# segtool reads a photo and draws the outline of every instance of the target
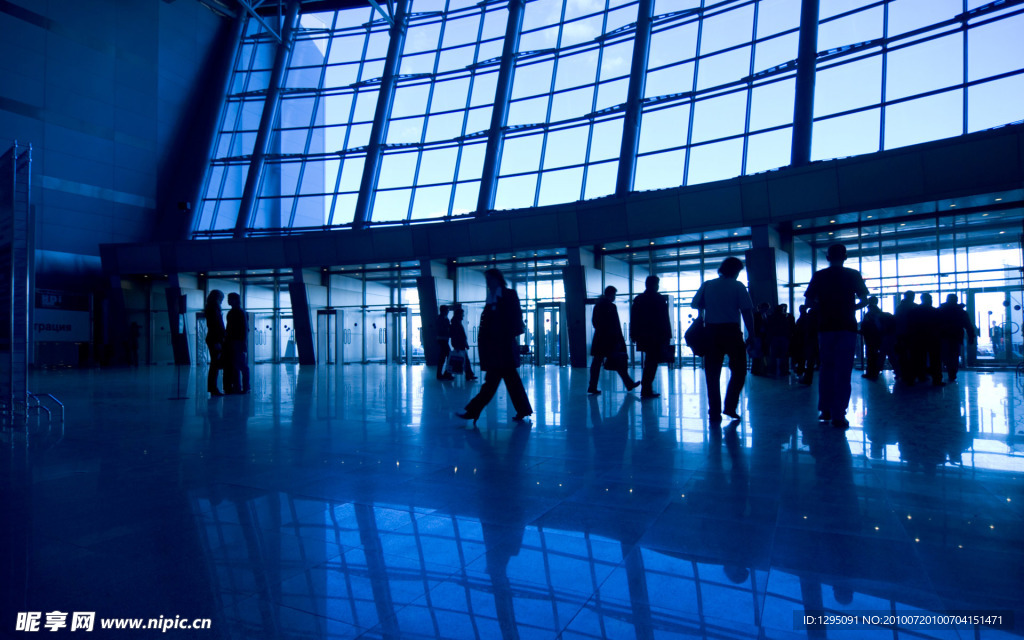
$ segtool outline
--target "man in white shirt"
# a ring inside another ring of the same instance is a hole
[[[718,270],[719,278],[704,282],[692,300],[691,307],[701,311],[707,328],[709,348],[704,358],[704,366],[708,399],[709,422],[721,423],[723,414],[735,420],[741,419],[738,410],[739,398],[746,376],[746,349],[740,322],[741,316],[749,336],[753,334],[753,305],[746,287],[736,279],[744,267],[742,260],[734,257],[724,259]],[[721,371],[725,355],[729,358],[730,375],[723,408],[720,386]]]

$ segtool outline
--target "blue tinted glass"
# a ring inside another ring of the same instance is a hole
[[[456,185],[455,196],[452,211],[452,215],[459,215],[469,213],[476,210],[480,187],[480,181],[473,181],[466,183],[460,183]]]
[[[586,158],[587,141],[590,127],[585,126],[551,132],[548,136],[545,148],[544,168],[548,169],[568,166],[583,163]]]
[[[553,67],[552,60],[539,63],[517,66],[515,72],[512,95],[512,99],[546,94],[550,91]]]
[[[968,90],[968,131],[972,132],[1024,119],[1024,74],[972,86]]]
[[[416,143],[420,142],[423,134],[423,129],[425,118],[421,117],[415,117],[413,118],[393,119],[388,123],[388,127],[386,140],[388,144],[393,144]]]
[[[691,62],[648,72],[645,87],[645,97],[653,97],[685,92],[693,89],[693,74],[695,65]]]
[[[875,152],[879,150],[880,109],[871,110],[815,122],[812,139],[812,160],[821,160]]]
[[[401,189],[392,191],[377,191],[374,198],[373,208],[370,219],[374,222],[402,221],[408,218],[411,189]]]
[[[628,77],[630,73],[633,47],[633,40],[628,41],[611,45],[604,48],[601,61],[600,80],[606,80],[613,78]]]
[[[597,78],[597,63],[598,53],[596,49],[578,55],[566,56],[559,58],[555,87],[557,90],[594,83]]]
[[[901,0],[889,4],[888,35],[891,37],[944,21],[954,17],[963,11],[963,0]]]
[[[537,174],[529,174],[529,175],[506,178],[500,178],[498,182],[495,200],[495,209],[502,210],[525,208],[532,207],[534,203],[537,179]]]
[[[751,47],[747,46],[740,49],[719,54],[700,59],[698,70],[698,76],[697,89],[699,90],[731,83],[750,75]]]
[[[881,56],[873,56],[866,59],[818,71],[816,77],[814,115],[817,117],[879,103],[881,99],[881,77],[882,61]]]
[[[485,144],[482,142],[474,144],[468,144],[463,146],[459,167],[458,181],[462,181],[478,179],[481,177],[483,161],[485,152]]]
[[[889,149],[963,134],[963,97],[962,90],[955,90],[940,94],[888,106],[885,111],[885,148]]]
[[[391,115],[394,118],[410,115],[417,115],[425,113],[430,89],[429,84],[417,84],[398,87],[395,92]]]
[[[1003,19],[993,23],[971,28],[968,33],[968,79],[973,80],[988,77],[1007,72],[1016,71],[1024,68],[1024,38],[1020,38],[1024,30],[1024,15]]]
[[[800,0],[761,0],[758,4],[757,21],[757,38],[763,38],[778,33],[798,28],[800,21]]]
[[[344,192],[358,192],[365,161],[365,157],[345,158],[342,167],[342,178],[339,184],[339,191]]]
[[[443,47],[448,48],[477,42],[476,41],[481,18],[479,13],[473,13],[463,14],[448,20],[445,25],[443,41]],[[464,64],[472,61],[469,58]]]
[[[352,222],[354,217],[354,211],[358,196],[350,194],[338,195],[334,200],[333,213],[327,223],[333,225],[347,224]]]
[[[695,22],[652,33],[651,37],[648,64],[649,69],[660,67],[665,65],[694,58],[696,54],[696,47],[698,26]]]
[[[745,173],[750,174],[785,166],[790,164],[792,139],[792,128],[779,130],[750,136],[748,141],[747,158]]]
[[[639,146],[640,153],[684,146],[686,142],[689,123],[690,105],[683,105],[665,109],[645,111],[642,116]]]
[[[555,94],[552,99],[552,107],[549,121],[555,122],[583,116],[593,111],[594,87],[586,87],[581,89]]]
[[[820,23],[818,33],[818,51],[827,51],[831,49],[883,37],[883,29],[884,11],[882,7],[874,7],[834,20]]]
[[[591,199],[606,196],[614,193],[617,177],[617,173],[618,161],[613,161],[594,165],[590,165],[587,170],[584,198]]]
[[[707,16],[703,21],[701,36],[701,56],[730,47],[750,42],[753,36],[753,24],[754,8],[752,4],[738,8],[730,9],[722,13]]]
[[[963,81],[963,37],[960,33],[892,51],[888,55],[886,73],[886,100],[892,100],[958,84]]]
[[[625,102],[628,92],[628,80],[619,80],[615,81],[603,83],[598,87],[598,97],[596,106],[596,110],[600,110],[606,108],[619,105]]]
[[[793,122],[795,87],[795,80],[790,79],[753,88],[751,109],[750,130],[754,131]]]
[[[423,151],[418,180],[418,184],[428,184],[454,181],[455,166],[458,155],[458,148],[453,147],[441,149]]]
[[[670,152],[637,157],[633,189],[638,191],[676,187],[682,184],[686,153],[684,149]]]
[[[448,114],[430,116],[427,122],[427,131],[425,141],[430,142],[453,139],[460,136],[465,116],[464,112],[457,112]]]
[[[544,96],[532,99],[515,101],[510,104],[507,125],[511,127],[520,125],[541,123],[545,122],[547,115],[547,109],[549,98],[548,94]]]
[[[623,121],[621,117],[613,120],[596,123],[593,128],[589,161],[591,162],[618,158],[621,146]]]
[[[742,159],[743,143],[741,139],[727,141],[692,147],[690,154],[689,171],[686,184],[696,184],[731,178],[740,175],[742,171]]]
[[[430,187],[416,189],[413,200],[412,219],[421,219],[447,217],[452,188],[451,184],[442,186]]]
[[[405,152],[407,153],[385,153],[381,159],[380,175],[377,186],[382,189],[409,185],[413,184],[413,176],[418,154]]]
[[[563,48],[586,42],[590,42],[602,34],[603,15],[597,15],[592,17],[576,20],[565,25],[562,31],[561,45]],[[583,4],[570,2],[568,6],[579,6]]]
[[[404,63],[404,58],[413,54],[437,50],[440,40],[441,21],[433,17],[429,23],[420,22],[411,24],[407,31],[403,49],[403,65]]]
[[[747,92],[743,91],[727,95],[699,101],[695,104],[692,142],[696,143],[726,137],[743,133],[746,119]]]
[[[755,62],[754,69],[755,73],[766,70],[796,59],[799,35],[795,33],[776,37],[757,43],[755,50]]]
[[[465,109],[467,103],[468,91],[471,80],[467,77],[436,82],[429,110],[433,113],[458,109]]]
[[[538,206],[571,202],[575,202],[581,198],[583,174],[583,167],[546,172],[541,175],[541,187],[538,202]]]
[[[529,171],[535,171],[539,168],[540,154],[542,143],[542,135],[529,135],[513,138],[509,138],[505,140],[502,154],[500,175],[505,175]]]
[[[823,21],[834,16],[854,10],[877,2],[877,0],[821,0],[819,10],[819,20]]]

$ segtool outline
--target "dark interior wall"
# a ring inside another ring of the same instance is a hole
[[[99,268],[100,243],[152,241],[161,235],[160,216],[165,210],[194,197],[208,143],[201,140],[214,105],[201,90],[213,58],[221,54],[218,44],[228,20],[215,15],[200,3],[189,0],[170,1],[98,0],[71,2],[60,0],[3,0],[0,7],[0,148],[14,142],[33,145],[32,198],[35,209],[36,285],[50,289],[79,285]],[[182,149],[198,150],[199,158],[183,155]]]

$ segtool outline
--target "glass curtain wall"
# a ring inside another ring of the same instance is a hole
[[[370,225],[444,219],[476,211],[509,14],[507,1],[411,0],[409,21],[384,142],[379,177],[374,184],[361,185],[389,42],[389,24],[369,7],[302,15],[282,88],[280,104],[249,225],[256,232],[343,227],[352,223],[361,186],[374,196],[368,214]],[[1024,3],[1001,0],[838,0],[820,3],[812,159],[845,157],[968,133],[1024,119],[1024,39]],[[638,76],[643,79],[634,190],[676,187],[769,170],[790,164],[801,0],[655,0],[650,48]],[[620,0],[529,0],[525,5],[497,179],[495,209],[517,209],[597,198],[613,192],[619,163],[639,3]],[[240,46],[195,229],[195,237],[222,235],[234,230],[278,44],[252,19]]]

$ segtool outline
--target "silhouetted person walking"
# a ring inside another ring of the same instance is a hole
[[[866,304],[868,292],[862,277],[858,271],[843,266],[847,256],[846,245],[834,244],[829,246],[826,255],[830,267],[818,271],[813,275],[805,295],[808,306],[812,308],[817,316],[820,360],[818,407],[821,413],[819,420],[831,422],[833,426],[845,428],[850,425],[845,416],[851,394],[851,378],[857,345],[857,321],[854,312]]]
[[[628,391],[640,385],[632,379],[628,372],[628,355],[615,301],[617,290],[614,286],[607,286],[595,305],[592,314],[592,325],[594,329],[591,350],[593,358],[590,370],[588,394],[601,394],[597,387],[602,365],[606,360],[611,363],[610,369],[618,373]]]
[[[885,356],[883,352],[883,313],[878,306],[879,302],[877,296],[870,296],[867,303],[868,309],[861,321],[861,334],[863,338],[865,347],[865,372],[862,377],[876,382],[881,372]]]
[[[800,375],[799,382],[804,385],[812,384],[815,370],[818,360],[818,344],[816,320],[814,312],[805,305],[799,305],[800,315],[796,322],[795,334],[799,343],[798,367],[797,371]]]
[[[248,393],[250,389],[250,374],[247,353],[248,328],[247,317],[241,306],[241,300],[238,293],[231,293],[226,297],[230,308],[227,315],[225,350],[224,387],[226,393]]]
[[[448,305],[441,305],[439,309],[439,314],[436,326],[436,340],[438,347],[438,359],[436,371],[436,376],[438,380],[451,380],[455,377],[450,373],[445,371],[445,367],[449,355],[451,351],[449,344],[451,333],[451,326],[448,316]]]
[[[742,260],[729,256],[720,264],[718,278],[704,282],[693,298],[690,306],[702,312],[709,337],[709,346],[704,359],[704,366],[708,399],[709,422],[721,422],[723,414],[733,419],[740,419],[738,411],[739,398],[746,376],[746,349],[740,322],[741,316],[749,336],[753,336],[754,324],[753,305],[746,287],[736,279],[744,267]],[[730,375],[723,408],[720,386],[721,369],[726,355],[729,360]]]
[[[894,320],[895,345],[894,350],[895,359],[894,366],[897,379],[912,385],[917,374],[914,368],[911,344],[912,340],[910,332],[910,317],[918,306],[915,300],[915,291],[909,290],[904,292],[902,299],[895,309]]]
[[[938,310],[934,307],[931,293],[922,293],[921,303],[909,312],[909,329],[911,368],[908,374],[908,383],[919,379],[925,382],[930,376],[933,386],[942,386],[941,344],[940,317]]]
[[[485,373],[485,379],[480,391],[467,405],[463,413],[456,414],[461,418],[473,420],[474,425],[483,409],[493,397],[503,379],[516,414],[512,420],[522,421],[534,413],[517,369],[520,362],[520,352],[518,338],[524,331],[520,301],[515,290],[507,287],[503,274],[498,269],[489,269],[484,273],[487,285],[487,301],[481,317],[478,339],[480,367]]]
[[[465,356],[464,363],[464,369],[465,379],[470,381],[478,379],[472,370],[469,354],[469,347],[467,335],[463,325],[464,311],[461,306],[456,306],[452,313],[451,328],[450,332],[451,336],[451,345],[454,350],[458,350],[463,352]]]
[[[653,383],[656,376],[658,364],[665,358],[670,348],[671,338],[671,326],[667,298],[658,292],[660,279],[653,275],[646,278],[644,292],[636,296],[632,304],[630,314],[630,336],[639,351],[645,353],[641,382],[641,398],[656,398],[661,395],[653,391]]]
[[[952,293],[947,295],[945,302],[939,306],[940,326],[942,358],[946,367],[948,378],[950,382],[956,381],[959,368],[960,355],[966,331],[968,345],[974,345],[976,341],[976,330],[968,314],[958,302],[957,295]]]
[[[218,386],[218,372],[224,368],[224,356],[223,352],[226,333],[221,306],[224,300],[224,295],[222,291],[214,288],[208,295],[204,311],[207,328],[205,341],[208,347],[210,359],[207,381],[208,381],[208,392],[214,396],[223,395]]]

